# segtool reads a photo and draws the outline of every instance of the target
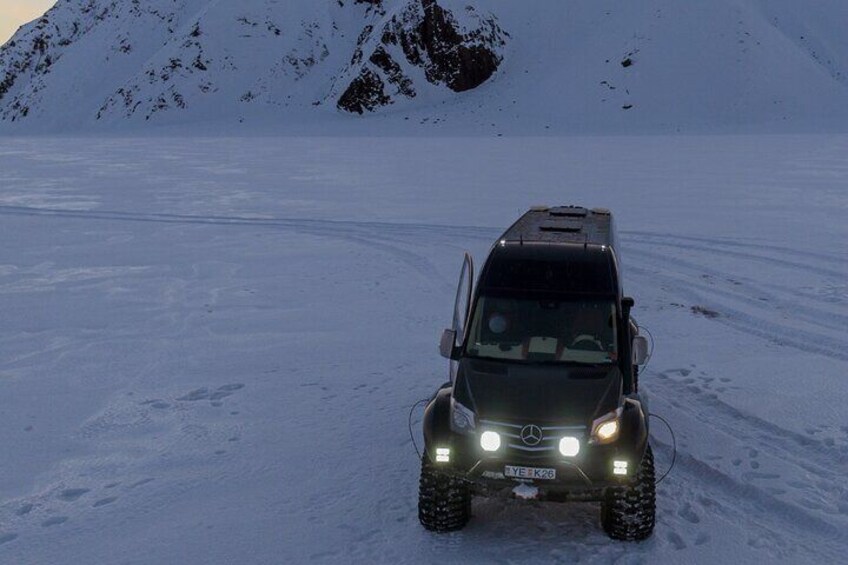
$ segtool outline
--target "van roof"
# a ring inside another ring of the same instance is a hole
[[[589,209],[577,206],[561,206],[555,207],[539,206],[532,208],[518,219],[500,238],[501,243],[534,243],[598,245],[614,247],[615,238],[611,211],[600,208]]]

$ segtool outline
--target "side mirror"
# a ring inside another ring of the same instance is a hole
[[[456,331],[452,329],[445,329],[442,334],[440,342],[439,349],[441,356],[451,360],[453,356],[456,338]]]
[[[647,338],[643,336],[634,336],[632,343],[633,364],[638,365],[643,365],[647,360],[649,351],[649,347]]]
[[[622,305],[623,308],[628,311],[633,308],[635,304],[635,300],[631,297],[623,297],[621,301]]]

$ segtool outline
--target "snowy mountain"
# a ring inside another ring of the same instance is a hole
[[[444,0],[352,0],[332,2],[258,0],[237,3],[202,0],[159,0],[147,1],[89,0],[85,2],[66,0],[17,34],[0,53],[0,68],[5,77],[0,88],[0,116],[6,122],[47,120],[60,125],[78,125],[92,121],[113,122],[192,117],[240,115],[254,105],[278,111],[285,106],[329,105],[345,111],[361,113],[425,94],[431,100],[447,93],[471,89],[490,78],[501,62],[505,36],[494,17],[468,5],[452,11]]]
[[[843,29],[848,17],[848,4],[841,0],[821,0],[809,6],[792,0],[648,0],[637,3],[615,0],[588,2],[485,0],[252,0],[232,3],[207,0],[61,0],[43,18],[22,28],[0,51],[0,126],[1,130],[123,128],[147,124],[244,123],[277,129],[330,121],[351,122],[349,114],[369,113],[384,116],[371,124],[402,124],[404,118],[439,129],[454,127],[456,131],[696,131],[844,129],[848,124],[848,38]]]

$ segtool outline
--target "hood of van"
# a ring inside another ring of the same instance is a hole
[[[586,366],[551,364],[523,364],[464,358],[459,364],[454,392],[459,400],[477,413],[478,418],[496,421],[567,425],[590,425],[593,419],[617,408],[622,391],[622,376],[618,367],[608,365]]]

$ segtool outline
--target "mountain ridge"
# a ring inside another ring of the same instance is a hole
[[[532,6],[501,0],[334,0],[330,2],[257,0],[231,4],[205,0],[88,0],[81,2],[62,0],[42,18],[22,28],[0,51],[0,132],[114,130],[210,123],[238,128],[242,122],[280,130],[315,123],[408,130],[408,124],[472,132],[658,132],[841,130],[848,128],[848,40],[842,37],[840,22],[848,22],[848,6],[836,0],[822,0],[813,7],[799,7],[790,0],[694,0],[685,6],[671,0],[647,0],[637,6],[620,0],[604,0],[590,4],[537,0]]]

